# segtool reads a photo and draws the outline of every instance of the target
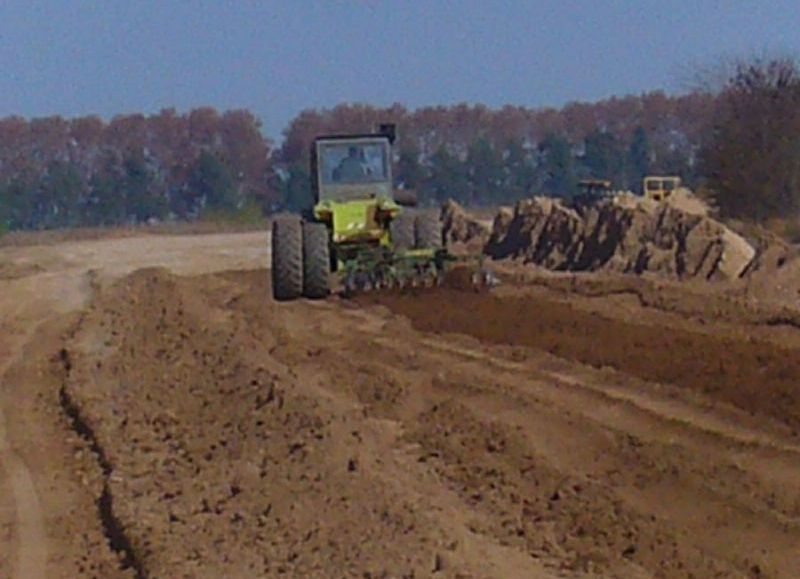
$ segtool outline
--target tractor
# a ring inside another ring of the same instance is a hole
[[[394,189],[392,177],[392,148],[396,137],[394,125],[380,125],[376,132],[364,134],[318,136],[313,143],[310,157],[313,206],[299,216],[293,215],[275,218],[272,225],[272,290],[276,300],[291,300],[299,298],[320,299],[332,293],[331,272],[338,273],[346,292],[419,284],[430,285],[439,283],[449,256],[443,247],[442,230],[438,213],[416,209],[416,197],[408,191]]]
[[[614,197],[614,192],[612,188],[612,182],[609,180],[587,179],[579,181],[579,194],[573,197],[572,202],[572,206],[577,209],[594,206],[602,201]]]

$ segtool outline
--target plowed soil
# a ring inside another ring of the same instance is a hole
[[[696,328],[668,327],[648,320],[622,319],[583,310],[569,302],[542,296],[489,296],[473,292],[444,289],[424,294],[407,293],[388,297],[362,298],[361,303],[379,303],[412,320],[414,327],[424,332],[468,334],[486,343],[529,348],[598,368],[611,368],[642,379],[659,383],[674,384],[731,404],[754,415],[765,415],[785,423],[796,432],[800,429],[800,394],[797,381],[800,376],[800,344],[773,341],[755,337],[746,331],[714,333],[702,325]]]
[[[0,575],[14,577],[242,577],[534,577],[800,577],[800,408],[793,384],[800,382],[800,333],[785,312],[760,312],[732,298],[669,290],[669,300],[650,299],[652,288],[621,294],[619,279],[587,276],[591,291],[577,282],[517,283],[483,294],[451,288],[413,294],[276,303],[268,296],[267,248],[260,236],[131,239],[3,250],[8,261],[38,266],[2,283],[2,402],[7,444],[0,445],[0,553]],[[32,480],[36,505],[20,491],[20,472]]]

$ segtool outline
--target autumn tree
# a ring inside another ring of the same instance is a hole
[[[590,177],[597,179],[607,179],[620,188],[626,186],[625,169],[625,148],[618,138],[606,131],[594,130],[584,139],[584,152],[582,161]]]
[[[428,166],[428,176],[422,186],[422,200],[428,202],[441,203],[451,198],[461,202],[469,201],[469,184],[466,171],[462,162],[445,147],[441,146],[430,158]]]
[[[570,144],[564,137],[554,134],[549,134],[539,146],[540,160],[539,166],[543,179],[543,189],[546,194],[563,197],[568,197],[574,195],[576,187],[576,178],[574,160]]]
[[[124,179],[123,189],[127,207],[127,215],[137,222],[145,222],[151,219],[163,219],[167,212],[167,204],[165,196],[159,190],[153,172],[148,166],[143,153],[139,151],[135,151],[128,154],[124,161]]]
[[[125,195],[124,180],[122,174],[122,169],[116,161],[116,157],[108,155],[99,165],[98,169],[92,174],[89,184],[89,195],[84,206],[84,223],[88,225],[97,225],[108,226],[121,224],[126,221],[127,213],[127,202]]]
[[[650,173],[650,145],[646,130],[642,126],[638,126],[634,132],[631,142],[627,150],[626,173],[628,182],[627,186],[635,192],[643,193],[642,189],[644,177]]]
[[[290,211],[300,212],[304,212],[313,207],[314,201],[312,196],[311,183],[311,179],[308,166],[300,162],[295,162],[289,166],[284,179],[283,202],[283,206]]]
[[[237,190],[230,170],[226,164],[216,156],[204,150],[200,155],[195,163],[189,182],[190,187],[198,196],[203,206],[210,209],[231,210],[236,208],[240,201]]]
[[[47,228],[58,227],[74,227],[80,224],[81,211],[80,207],[85,193],[85,186],[81,177],[74,165],[61,162],[54,162],[48,167],[47,172],[38,190],[37,198],[38,214],[37,218],[42,226]]]
[[[406,189],[416,190],[425,178],[426,173],[420,159],[420,150],[413,139],[406,139],[400,145],[395,177],[396,183]]]
[[[721,211],[728,216],[760,220],[789,213],[796,214],[800,208],[800,76],[796,62],[789,59],[775,59],[767,61],[759,60],[739,64],[735,73],[721,92],[711,137],[703,151],[704,166]]]
[[[21,173],[11,178],[2,188],[2,194],[5,200],[6,210],[8,217],[8,224],[10,229],[34,229],[40,226],[40,220],[37,214],[37,188],[34,180],[29,174]]]
[[[479,137],[469,147],[465,162],[465,171],[469,181],[469,195],[466,200],[468,203],[497,202],[504,198],[504,161],[502,157],[502,152],[497,150],[487,138]]]
[[[507,143],[503,154],[506,173],[502,197],[498,200],[503,203],[513,202],[533,194],[537,188],[537,169],[535,160],[529,151],[525,148],[520,140],[512,140]]]

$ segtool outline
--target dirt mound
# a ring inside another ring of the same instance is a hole
[[[697,215],[706,216],[711,213],[711,207],[705,201],[688,190],[684,189],[679,189],[672,194],[666,201],[667,205],[684,212]]]
[[[491,231],[488,226],[471,215],[460,205],[450,199],[442,206],[441,217],[445,239],[448,248],[455,253],[480,253],[490,236]]]
[[[602,270],[640,274],[654,274],[677,279],[736,279],[745,270],[756,253],[746,240],[718,222],[706,216],[691,213],[666,204],[661,205],[651,201],[620,198],[577,211],[551,198],[538,197],[518,202],[512,215],[503,212],[497,216],[485,253],[496,259],[514,258],[560,271],[589,271]]]
[[[634,209],[641,206],[647,210],[655,210],[662,204],[680,211],[694,215],[703,216],[709,216],[712,212],[711,206],[703,199],[695,194],[690,190],[686,188],[679,188],[662,202],[658,202],[635,194],[627,191],[616,194],[613,198],[613,203],[618,206]]]

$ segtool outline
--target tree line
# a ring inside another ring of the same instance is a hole
[[[11,229],[38,229],[81,226],[115,225],[170,219],[194,219],[208,211],[235,210],[250,201],[266,202],[270,198],[271,142],[263,136],[260,121],[248,111],[237,110],[220,113],[211,108],[198,108],[183,115],[169,108],[154,115],[120,115],[107,122],[94,116],[71,119],[52,117],[28,120],[18,117],[0,118],[0,224]]]
[[[698,152],[715,99],[711,94],[698,92],[676,97],[657,92],[642,95],[610,99],[594,103],[573,103],[561,109],[534,109],[508,106],[494,111],[482,105],[420,108],[411,111],[398,104],[384,109],[363,105],[340,105],[331,109],[304,111],[293,120],[284,133],[283,146],[276,151],[276,159],[284,170],[284,199],[291,208],[308,205],[308,148],[315,135],[342,132],[367,132],[381,122],[394,122],[399,130],[394,169],[395,185],[415,190],[423,203],[434,204],[450,197],[467,204],[503,204],[537,193],[568,197],[576,193],[577,181],[588,178],[609,179],[617,189],[640,190],[643,175],[653,172],[679,174],[691,184],[698,179]]]
[[[263,132],[259,119],[246,109],[220,112],[206,106],[181,114],[170,108],[153,115],[121,115],[105,121],[97,117],[25,119],[17,116],[0,119],[0,228],[27,229],[138,223],[154,220],[197,219],[214,212],[234,212],[254,206],[264,213],[285,209],[305,209],[310,203],[309,149],[316,135],[343,132],[369,132],[380,123],[395,122],[399,134],[393,161],[395,186],[415,190],[423,204],[436,204],[450,197],[468,204],[505,204],[533,194],[573,196],[580,178],[610,179],[615,188],[639,191],[645,174],[676,174],[690,185],[712,191],[721,210],[729,216],[762,220],[800,210],[800,75],[794,60],[778,59],[738,64],[722,87],[675,96],[654,92],[556,108],[505,107],[498,109],[466,104],[408,109],[399,104],[382,108],[357,103],[301,112],[287,125],[279,148]]]

